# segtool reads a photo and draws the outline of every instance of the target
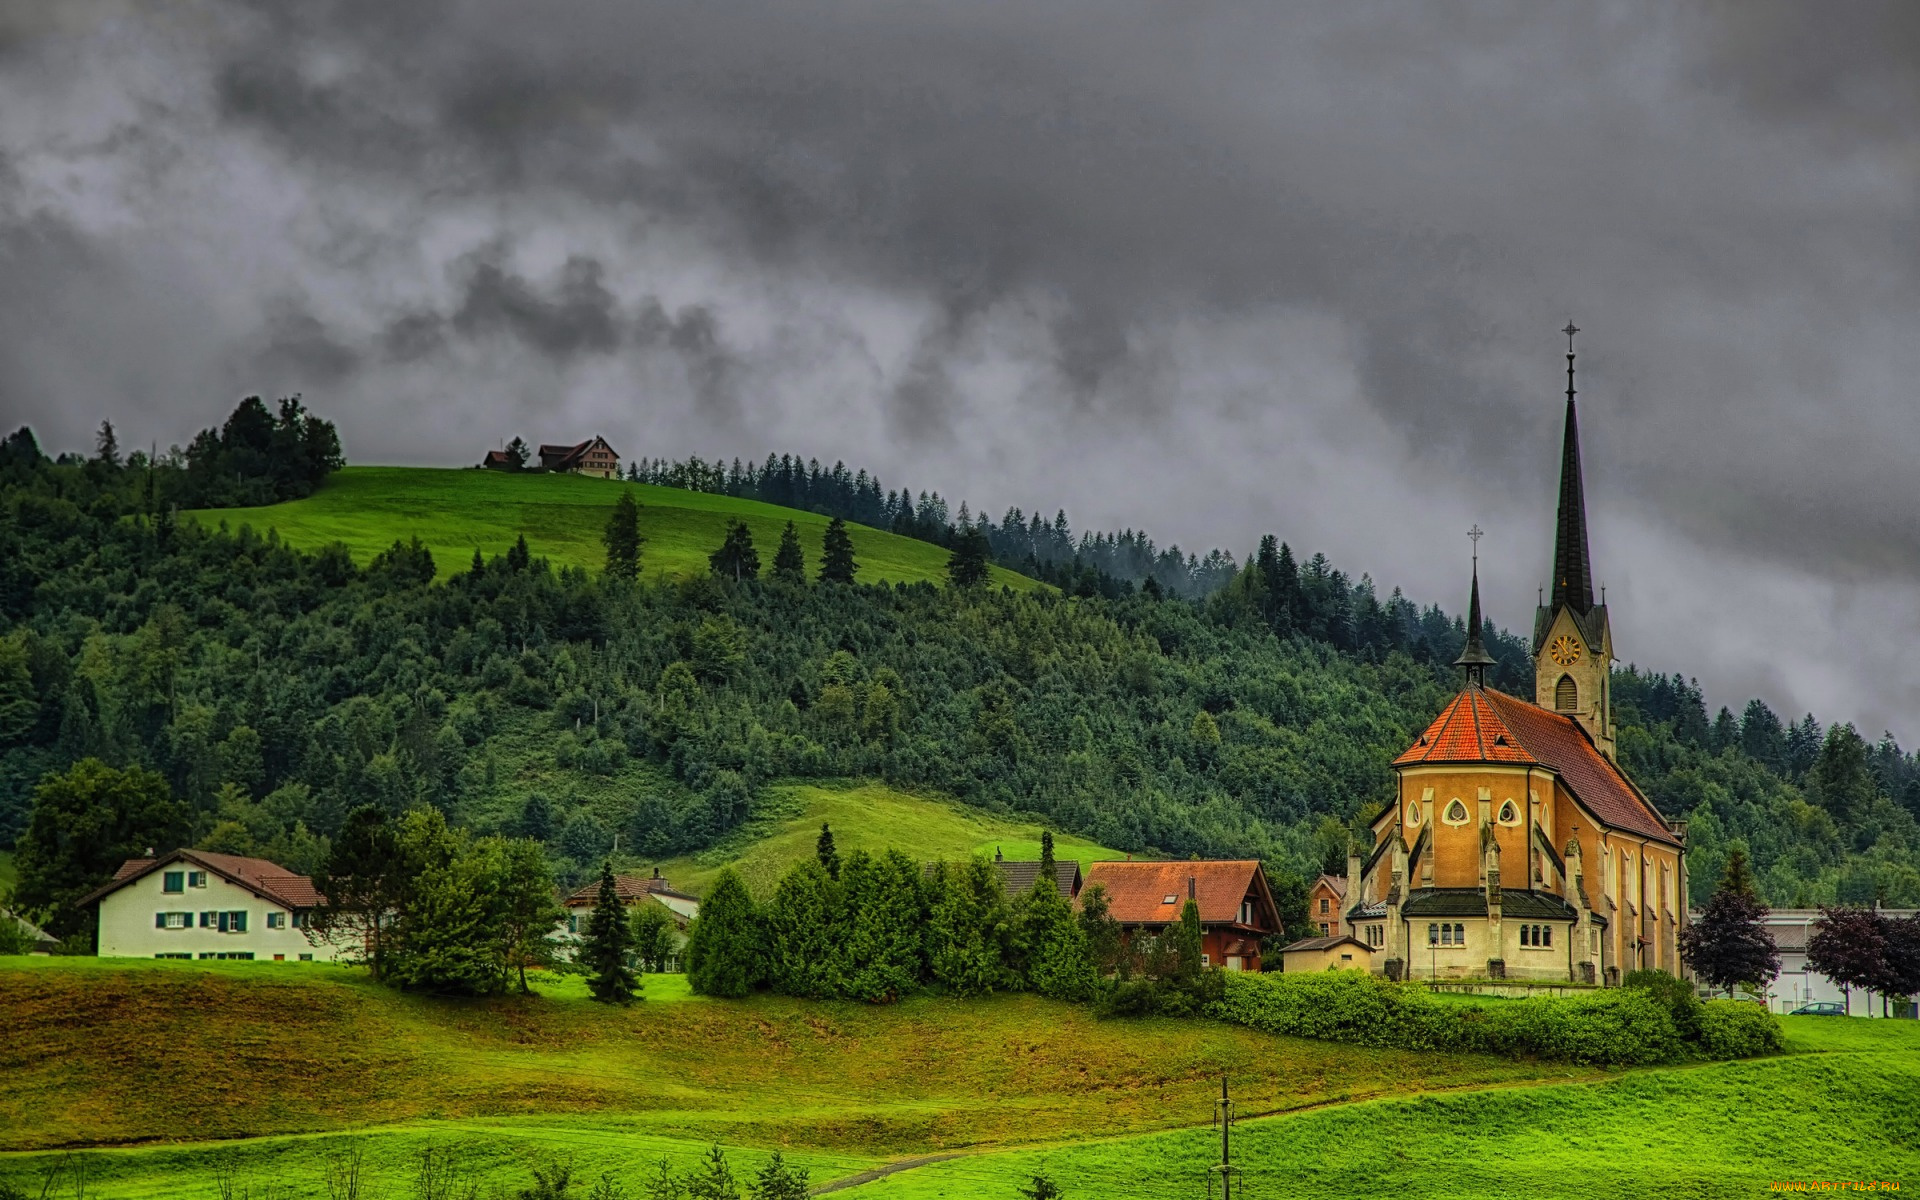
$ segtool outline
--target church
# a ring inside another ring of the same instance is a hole
[[[1465,647],[1455,665],[1464,670],[1464,687],[1394,763],[1396,804],[1373,820],[1371,853],[1348,858],[1345,931],[1372,948],[1374,969],[1395,978],[1500,978],[1616,985],[1628,970],[1654,967],[1678,975],[1677,934],[1686,920],[1685,823],[1666,820],[1617,763],[1610,680],[1614,656],[1607,605],[1595,602],[1581,473],[1570,324],[1566,410],[1551,593],[1537,609],[1533,633],[1534,693],[1530,700],[1501,693],[1484,681],[1495,661],[1484,649],[1476,558]]]

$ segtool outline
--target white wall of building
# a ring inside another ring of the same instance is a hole
[[[290,910],[186,861],[154,871],[104,896],[99,902],[99,955],[103,957],[182,957],[195,959],[250,956],[257,961],[332,961],[341,955],[337,946],[311,944]],[[167,892],[169,877],[178,875],[182,888],[177,892]],[[163,919],[162,914],[185,914],[184,921]],[[227,915],[225,932],[221,927],[220,915]],[[202,914],[214,914],[203,923]]]

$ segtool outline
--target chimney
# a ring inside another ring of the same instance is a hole
[[[656,880],[660,880],[661,876],[659,867],[657,865],[653,867],[652,874],[652,878]]]
[[[1188,898],[1191,900],[1196,898],[1196,880],[1194,876],[1189,875]]]

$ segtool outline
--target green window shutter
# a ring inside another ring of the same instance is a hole
[[[166,914],[163,912],[156,912],[156,928],[161,929],[165,929],[165,922]]]
[[[247,913],[243,911],[237,911],[232,914],[233,922],[233,932],[240,933],[246,932],[247,920]]]

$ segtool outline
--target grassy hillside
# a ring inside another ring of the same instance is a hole
[[[662,872],[677,886],[701,893],[724,866],[733,865],[758,894],[768,894],[784,872],[795,863],[813,857],[821,822],[830,823],[841,855],[863,848],[876,854],[894,846],[919,859],[957,861],[977,853],[991,857],[998,849],[1007,859],[1038,859],[1041,827],[993,816],[944,800],[915,795],[872,782],[836,785],[789,784],[770,787],[770,815],[752,822],[717,848],[660,863]],[[1070,835],[1056,835],[1056,856],[1085,862],[1124,857],[1122,853]]]
[[[1744,1197],[1765,1193],[1774,1181],[1899,1181],[1920,1175],[1920,1127],[1909,1100],[1920,1090],[1920,1030],[1911,1023],[1787,1019],[1797,1049],[1824,1053],[1635,1073],[1599,1082],[1395,1098],[1240,1123],[1234,1136],[1235,1159],[1243,1172],[1236,1193],[1265,1198],[1365,1194],[1422,1197],[1528,1198],[1609,1195]],[[938,1200],[1007,1194],[1037,1171],[1049,1173],[1070,1197],[1116,1195],[1171,1198],[1201,1195],[1208,1170],[1218,1159],[1218,1138],[1209,1130],[1120,1138],[1089,1144],[971,1156],[917,1168],[843,1193],[851,1200]]]
[[[1209,1022],[1098,1022],[1084,1009],[1020,995],[973,1002],[924,997],[886,1008],[762,997],[726,1003],[686,997],[680,980],[648,977],[650,1000],[623,1011],[590,1003],[576,980],[544,984],[542,998],[460,1002],[394,995],[345,968],[290,964],[10,960],[0,967],[0,1079],[0,1151],[142,1143],[144,1148],[96,1156],[106,1196],[186,1195],[229,1151],[152,1143],[264,1137],[239,1149],[251,1168],[284,1159],[293,1182],[311,1184],[324,1146],[308,1135],[360,1129],[371,1154],[398,1173],[408,1150],[430,1137],[497,1155],[514,1146],[541,1146],[634,1170],[633,1154],[688,1154],[716,1141],[732,1147],[785,1147],[818,1163],[817,1181],[852,1173],[879,1159],[1169,1129],[1206,1120],[1213,1083],[1224,1070],[1253,1110],[1272,1111],[1409,1091],[1566,1078],[1567,1067],[1358,1048],[1272,1037]],[[25,1179],[42,1158],[0,1155],[0,1178]]]
[[[569,1156],[582,1171],[617,1170],[630,1187],[662,1156],[684,1167],[713,1142],[726,1145],[739,1175],[777,1146],[824,1184],[890,1162],[953,1154],[844,1191],[887,1200],[1007,1196],[1034,1171],[1051,1173],[1071,1196],[1196,1196],[1219,1142],[1207,1123],[1219,1075],[1228,1074],[1243,1117],[1234,1141],[1250,1197],[1354,1193],[1426,1196],[1753,1195],[1774,1180],[1898,1180],[1920,1172],[1920,1028],[1908,1022],[1787,1018],[1790,1053],[1773,1059],[1621,1073],[1462,1055],[1385,1051],[1275,1037],[1206,1022],[1096,1021],[1083,1009],[1022,996],[967,1002],[927,997],[888,1007],[804,1003],[771,996],[730,1003],[689,997],[678,977],[648,977],[649,1000],[625,1011],[591,1004],[577,980],[544,981],[540,998],[461,1002],[395,995],[342,968],[275,964],[14,960],[0,967],[0,1179],[36,1188],[57,1147],[101,1147],[82,1155],[98,1198],[213,1195],[215,1169],[230,1165],[244,1182],[292,1185],[278,1196],[316,1195],[327,1156],[354,1142],[394,1195],[421,1146],[452,1150],[494,1184],[522,1185],[528,1161]]]
[[[707,558],[721,543],[729,520],[746,520],[767,571],[786,521],[797,525],[811,574],[817,569],[827,517],[732,497],[566,475],[514,474],[493,471],[370,466],[343,468],[306,499],[258,508],[199,510],[186,514],[209,524],[250,525],[262,533],[272,527],[290,545],[309,550],[340,541],[361,564],[396,541],[418,536],[431,550],[441,574],[465,568],[476,548],[488,557],[505,552],[522,533],[535,553],[561,564],[598,570],[605,560],[600,535],[620,489],[631,490],[641,507],[644,577],[682,577],[707,571]],[[945,582],[946,551],[932,544],[856,525],[849,527],[862,582]],[[1044,585],[995,566],[991,582],[1024,590]]]

